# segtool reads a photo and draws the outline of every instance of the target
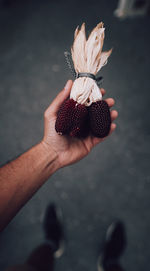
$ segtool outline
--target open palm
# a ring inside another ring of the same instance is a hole
[[[44,125],[45,123],[43,142],[47,148],[51,148],[50,149],[55,151],[57,155],[58,159],[59,166],[62,167],[73,163],[80,160],[81,159],[87,155],[95,145],[103,141],[105,138],[101,139],[90,135],[86,138],[85,139],[73,138],[69,136],[63,136],[56,133],[55,128],[55,124],[57,116],[57,113],[61,104],[67,99],[70,93],[73,82],[69,80],[66,85],[64,89],[60,92],[45,112],[44,117]],[[111,110],[111,120],[113,121],[117,118],[118,114],[117,111],[113,110],[112,112]],[[111,108],[114,104],[114,100],[111,98],[107,99],[106,100],[106,101]],[[112,123],[111,125],[110,134],[115,130],[116,126],[116,124]],[[104,89],[101,89],[102,94],[104,95],[105,93]]]

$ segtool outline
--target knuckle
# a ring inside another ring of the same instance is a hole
[[[44,118],[47,119],[48,119],[48,114],[49,116],[48,111],[47,109],[44,113]]]

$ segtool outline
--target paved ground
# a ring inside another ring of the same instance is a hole
[[[149,120],[150,116],[149,103],[150,94],[149,85],[149,57],[150,40],[149,36],[150,18],[146,17],[120,21],[112,15],[118,1],[91,0],[83,1],[47,1],[18,1],[6,1],[0,8],[0,163],[2,164],[23,152],[35,144],[42,138],[43,130],[43,112],[71,75],[66,67],[63,54],[64,50],[69,49],[73,39],[73,30],[85,20],[88,32],[101,20],[105,22],[106,30],[105,49],[114,48],[113,53],[108,65],[102,71],[105,80],[103,85],[107,90],[107,97],[116,97],[116,107],[120,115],[117,121],[117,129],[113,136],[93,150],[87,158],[77,164],[58,171],[40,190],[15,218],[0,236],[0,271],[9,265],[23,262],[35,246],[41,243],[43,239],[42,222],[45,208],[49,202],[53,201],[62,206],[64,212],[66,233],[68,241],[65,254],[56,264],[56,271],[64,270],[69,271],[87,271],[96,270],[96,263],[99,247],[102,242],[105,229],[112,220],[121,219],[125,224],[127,230],[128,244],[122,260],[122,264],[125,270],[132,271],[148,270],[150,251],[149,239],[150,218],[149,214],[150,200],[149,196],[150,184],[149,160],[150,154],[149,148],[150,134]]]

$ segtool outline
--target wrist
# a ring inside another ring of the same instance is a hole
[[[58,156],[58,155],[55,150],[54,151],[52,147],[51,149],[51,146],[47,144],[43,139],[39,144],[42,152],[42,155],[44,155],[47,162],[47,167],[50,167],[52,172],[50,173],[53,173],[59,169]]]

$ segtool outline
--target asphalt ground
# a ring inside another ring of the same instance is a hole
[[[117,5],[117,1],[92,0],[82,1],[45,1],[10,1],[6,0],[0,3],[0,161],[1,165],[19,155],[40,141],[43,135],[43,115],[44,111],[71,76],[64,59],[64,51],[69,50],[73,40],[73,33],[77,25],[86,22],[87,33],[100,21],[105,22],[106,34],[104,47],[105,51],[113,47],[113,53],[107,65],[102,69],[101,74],[104,78],[103,86],[107,92],[106,97],[113,97],[116,101],[115,109],[119,111],[119,117],[116,122],[117,128],[113,135],[107,140],[95,148],[88,157],[74,165],[67,167],[56,172],[26,205],[13,220],[0,236],[0,271],[11,265],[23,263],[34,248],[43,242],[43,234],[42,225],[45,209],[49,202],[53,202],[62,207],[64,215],[64,223],[67,240],[65,253],[56,263],[55,270],[78,271],[87,271],[96,270],[97,257],[103,241],[105,230],[111,222],[117,219],[121,220],[125,225],[128,239],[127,246],[121,262],[125,270],[132,271],[148,270],[150,253],[150,239],[149,235],[150,223],[149,209],[150,205],[150,177],[149,162],[150,154],[149,141],[150,130],[149,121],[150,117],[149,102],[150,95],[149,84],[149,72],[150,38],[149,34],[150,20],[149,16],[127,19],[122,21],[114,17],[113,13]]]

